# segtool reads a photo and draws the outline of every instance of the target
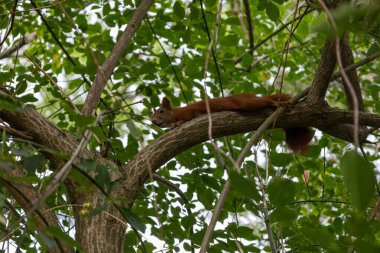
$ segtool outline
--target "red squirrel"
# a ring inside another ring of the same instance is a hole
[[[279,106],[289,107],[291,96],[287,94],[277,94],[268,96],[258,97],[254,94],[250,93],[243,93],[226,97],[208,99],[211,112],[230,111],[246,112],[269,108],[275,108]],[[206,105],[204,100],[182,107],[176,108],[172,108],[169,100],[164,96],[160,109],[155,110],[151,118],[152,123],[162,128],[174,128],[199,116],[207,113]],[[296,127],[294,128],[285,128],[286,142],[293,151],[298,153],[306,150],[313,136],[312,131],[306,127]]]

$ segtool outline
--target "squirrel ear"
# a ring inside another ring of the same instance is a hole
[[[171,110],[171,106],[170,102],[167,97],[164,97],[162,100],[162,107],[166,109]]]

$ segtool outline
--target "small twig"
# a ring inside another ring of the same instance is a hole
[[[208,132],[209,140],[213,143],[214,141],[212,135],[212,120],[211,113],[207,91],[207,87],[206,83],[207,81],[208,67],[210,55],[214,45],[216,42],[218,34],[218,30],[221,18],[221,14],[223,5],[223,0],[221,0],[218,7],[217,19],[216,21],[214,33],[209,44],[208,50],[206,55],[204,71],[204,82],[205,98],[205,102],[208,118],[209,125],[208,126]],[[200,253],[204,253],[208,251],[210,240],[216,224],[222,210],[226,196],[230,189],[230,184],[228,180],[223,189],[220,197],[224,199],[219,199],[214,211],[210,224],[213,226],[208,226],[205,234],[203,238],[201,246]],[[219,154],[220,150],[214,142],[214,147]],[[239,168],[236,169],[239,171]]]
[[[251,54],[252,51],[254,51],[269,40],[276,35],[286,28],[286,27],[294,22],[294,20],[292,20],[282,26],[262,40],[256,44],[253,48],[243,53],[243,54],[236,58],[235,63],[236,64],[240,62],[246,54]],[[311,11],[312,13],[312,9],[308,9],[310,10],[305,11],[304,15],[297,17],[297,20],[310,13]]]
[[[33,140],[33,137],[29,135],[28,135],[24,132],[18,130],[5,126],[0,126],[0,129],[11,135],[16,136],[23,139],[29,140]]]
[[[1,12],[0,17],[5,16],[12,14],[29,13],[33,11],[36,11],[46,9],[51,9],[56,4],[48,4],[48,5],[41,7],[35,7],[27,9],[19,10],[14,10],[16,11],[11,10],[7,12],[2,13]],[[62,2],[66,1],[67,0],[63,0]]]
[[[262,193],[263,201],[263,208],[260,209],[261,213],[262,212],[264,220],[264,223],[268,233],[268,238],[270,245],[272,253],[276,253],[277,252],[277,248],[275,242],[273,234],[273,232],[269,219],[269,215],[266,197],[265,186],[258,170],[258,168],[259,167],[255,166],[256,175],[258,178],[260,185],[260,189]]]
[[[369,218],[369,221],[372,222],[376,217],[379,211],[380,207],[380,198],[379,196],[376,202],[376,204],[372,210],[371,215]]]
[[[238,19],[243,33],[245,38],[248,39],[250,38],[247,36],[248,32],[244,22],[243,17],[239,4],[237,0],[234,0],[233,5],[233,11],[235,15],[236,15]]]
[[[16,8],[17,8],[18,0],[14,0],[14,3],[12,11],[10,20],[8,28],[8,30],[7,30],[5,35],[3,39],[0,43],[0,48],[1,48],[3,44],[6,40],[11,32],[13,28],[14,21]]]
[[[249,45],[249,50],[252,50],[251,53],[252,55],[254,51],[251,49],[253,49],[254,45],[254,32],[252,23],[251,12],[249,2],[248,0],[243,0],[243,5],[244,3],[246,13],[248,29],[249,39],[250,47]]]
[[[11,47],[7,49],[0,54],[0,59],[3,59],[8,57],[12,54],[17,51],[22,47],[28,43],[28,42],[32,41],[36,38],[36,34],[35,33],[31,33],[24,36]]]
[[[219,68],[219,67],[214,49],[215,48],[211,48],[211,51],[213,58],[218,79],[221,93],[222,97],[224,97],[224,93],[223,84],[221,78],[221,74]],[[210,44],[211,42],[211,36],[209,31],[206,17],[203,5],[203,1],[201,0],[200,0],[200,4],[202,16],[205,27]]]
[[[212,121],[210,108],[208,95],[207,94],[207,83],[206,85],[208,73],[208,68],[211,52],[214,46],[217,42],[219,27],[221,18],[221,14],[223,5],[223,0],[221,0],[219,4],[216,23],[214,32],[208,47],[208,50],[206,56],[204,70],[204,78],[203,76],[204,83],[205,103],[207,112],[209,119],[209,124],[208,131],[209,139],[211,140],[213,139],[212,134]]]
[[[289,36],[286,42],[285,47],[285,48],[282,54],[281,61],[279,68],[281,68],[282,62],[283,64],[281,74],[280,88],[280,92],[281,94],[284,79],[286,66],[288,54],[289,53],[290,43],[291,38],[293,35],[295,31],[297,26],[296,25],[294,29],[294,26],[297,16],[299,1],[300,0],[297,0],[291,25]],[[299,19],[299,21],[300,23],[302,19]],[[300,16],[303,17],[303,15]]]
[[[380,51],[375,53],[374,53],[355,63],[345,68],[344,69],[345,72],[349,72],[354,70],[370,62],[379,57],[380,57]],[[332,75],[332,76],[330,80],[331,81],[335,80],[341,77],[341,73],[340,70],[336,72]]]
[[[185,205],[184,206],[188,214],[188,216],[192,216],[193,213],[192,212],[190,208],[188,207],[189,201],[185,195],[178,186],[171,182],[171,181],[156,174],[153,174],[153,179],[160,183],[165,185],[177,193],[180,197],[180,202]],[[192,253],[196,252],[195,251],[195,248],[192,240],[190,240],[191,246],[192,250],[191,248]],[[194,234],[193,227],[193,225],[190,229],[190,235],[192,235]]]
[[[167,59],[169,63],[170,69],[171,69],[178,84],[182,94],[187,105],[189,102],[184,91],[183,86],[181,82],[178,74],[174,66],[171,58],[166,51],[165,48],[160,40],[149,19],[148,13],[147,15],[146,13],[145,19],[149,27],[158,43],[161,48],[162,51]]]

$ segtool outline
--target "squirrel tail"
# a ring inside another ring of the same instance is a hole
[[[294,127],[290,128],[284,128],[285,133],[286,137],[286,142],[287,144],[290,148],[292,150],[296,153],[305,153],[309,147],[309,143],[314,135],[314,133],[310,128],[304,127]]]

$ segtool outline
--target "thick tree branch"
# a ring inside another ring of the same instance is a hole
[[[146,0],[141,2],[140,6],[136,9],[130,21],[124,31],[121,37],[119,38],[111,52],[103,64],[97,71],[95,79],[93,84],[85,100],[82,110],[82,115],[92,115],[94,110],[96,109],[100,99],[101,94],[106,84],[118,63],[120,59],[125,53],[127,47],[134,35],[141,22],[145,16],[154,0]]]
[[[197,118],[171,131],[157,139],[152,143],[139,152],[136,158],[125,166],[123,172],[126,180],[123,184],[125,191],[128,197],[134,199],[139,189],[148,177],[148,168],[154,172],[161,166],[177,155],[193,146],[208,140],[208,120],[207,115]],[[316,108],[312,108],[308,106],[303,106],[297,105],[294,109],[280,116],[276,121],[276,127],[314,127],[322,129],[327,126],[353,123],[353,112],[336,109],[327,106]],[[254,131],[261,125],[271,111],[261,112],[242,114],[234,112],[222,112],[212,114],[213,126],[212,135],[216,138],[223,136]],[[360,115],[360,124],[365,126],[380,127],[380,116],[375,114],[361,112]]]
[[[321,56],[320,63],[318,67],[312,84],[307,99],[308,103],[312,105],[317,104],[323,103],[330,80],[336,64],[335,42],[328,39],[325,43],[322,55]]]
[[[347,72],[346,73],[352,85],[352,87],[355,93],[355,95],[358,101],[358,110],[362,112],[364,108],[363,104],[363,100],[360,86],[359,79],[355,68],[354,70]],[[345,68],[349,66],[354,64],[354,60],[351,48],[349,42],[348,35],[346,35],[343,39],[341,44],[342,50],[341,48],[342,56],[341,54],[343,65]],[[353,110],[354,108],[353,98],[350,92],[349,93],[348,85],[343,78],[342,79],[344,83],[344,89],[347,99],[349,109]]]

